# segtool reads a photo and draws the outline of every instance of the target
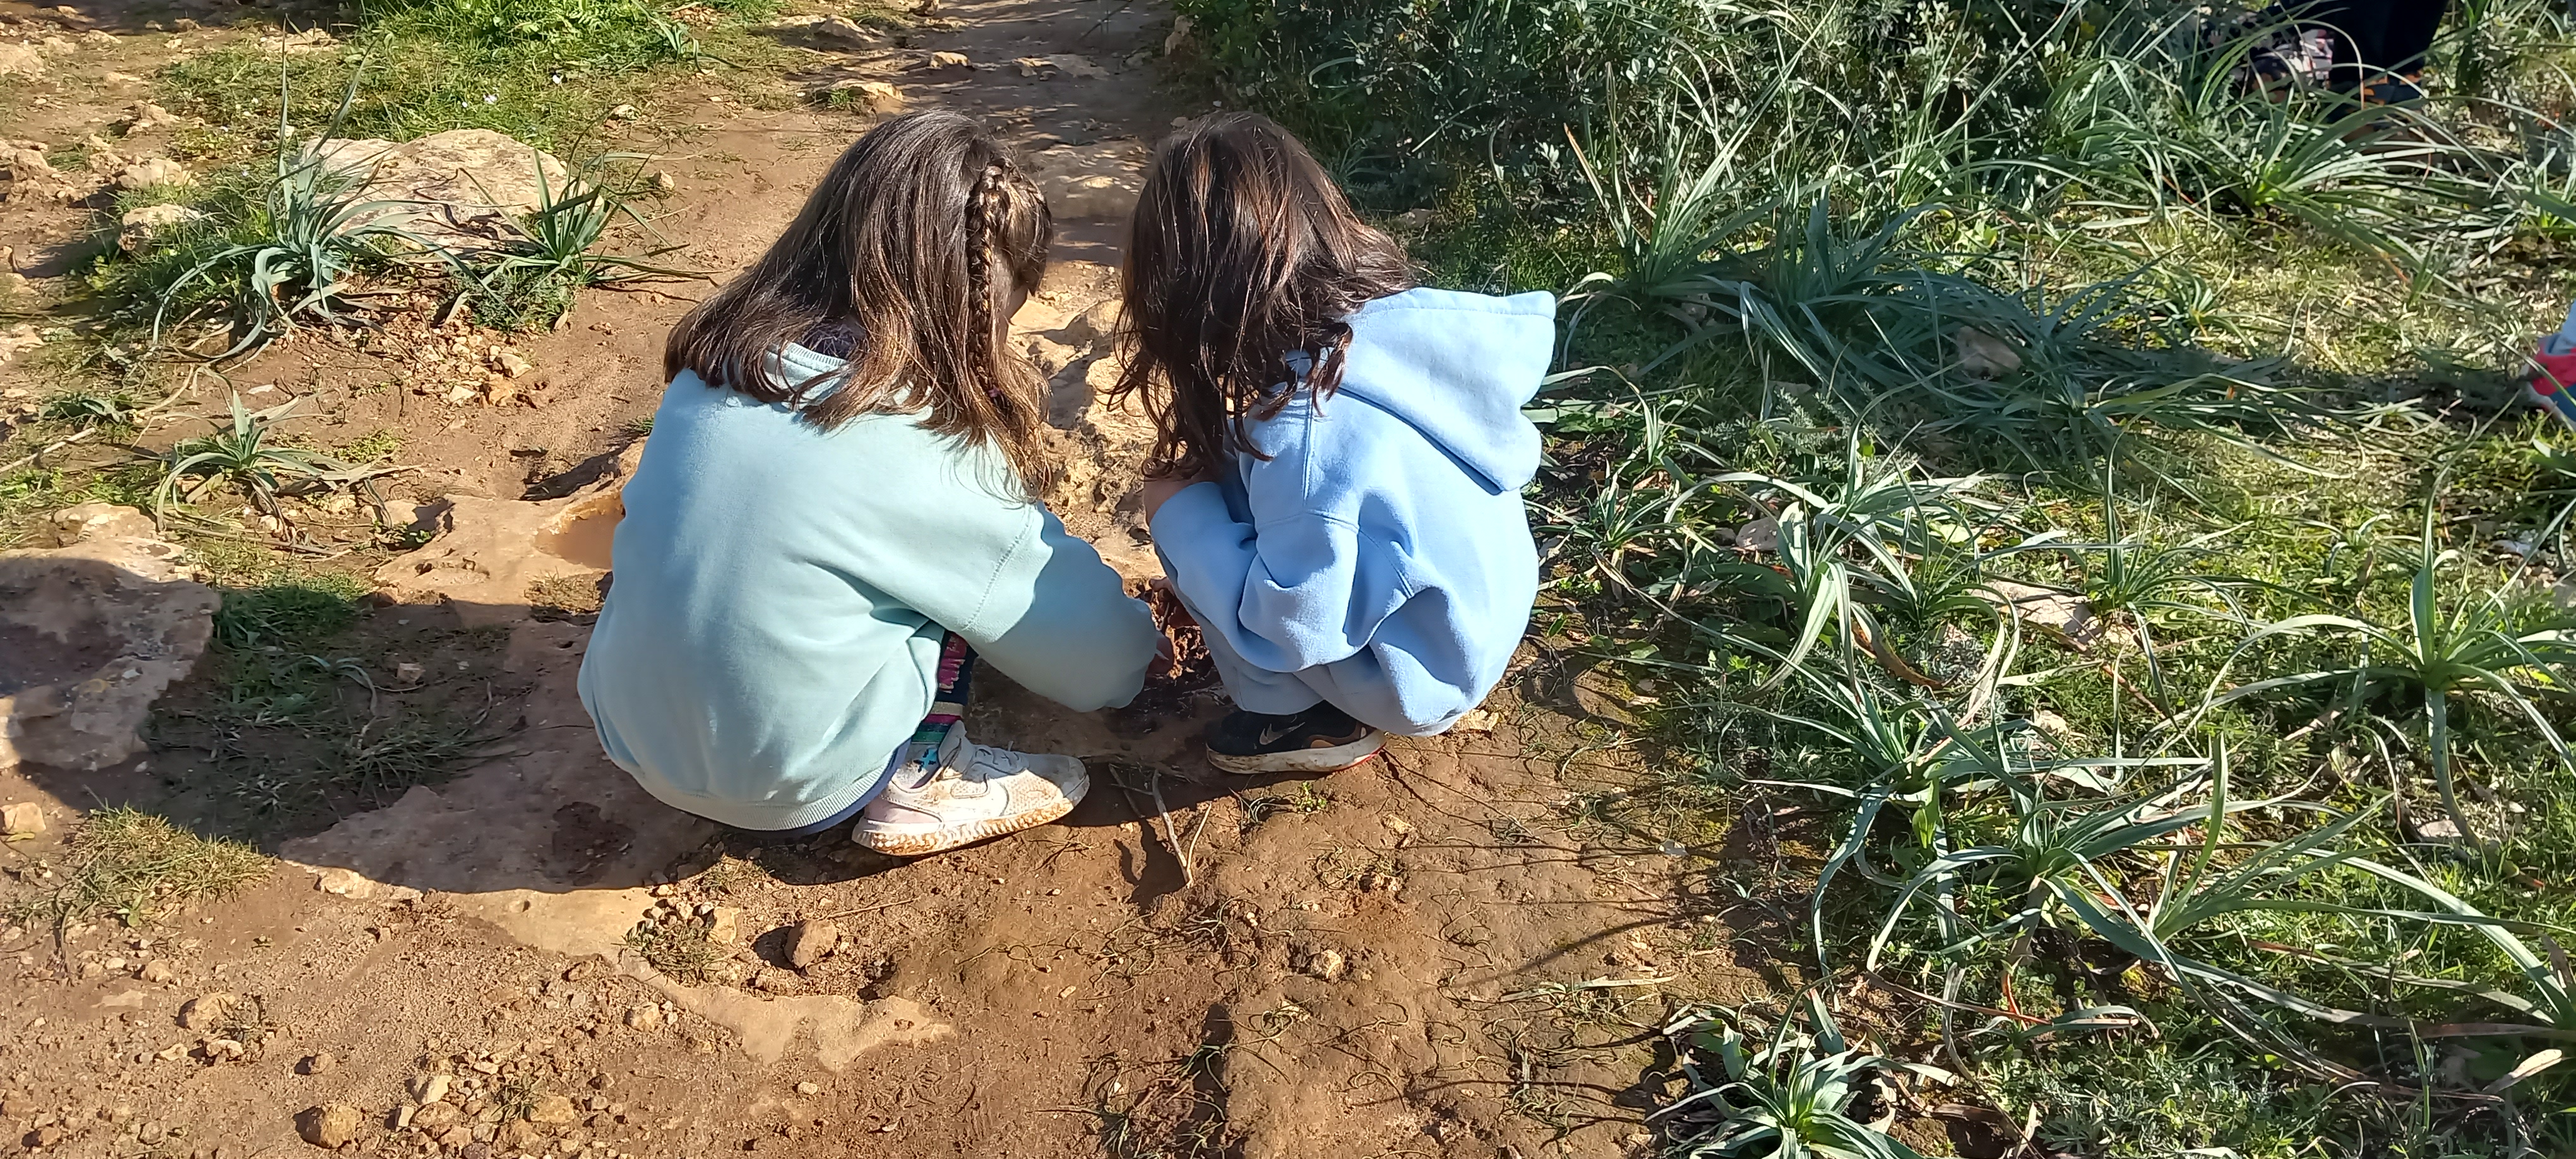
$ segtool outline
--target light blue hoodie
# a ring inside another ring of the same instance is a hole
[[[579,674],[579,690],[609,757],[663,803],[740,828],[782,831],[828,820],[865,800],[929,709],[944,630],[964,636],[984,661],[1028,689],[1081,712],[1125,704],[1137,693],[1160,638],[1145,605],[1125,596],[1120,578],[1041,506],[1011,499],[1008,468],[997,450],[972,450],[899,414],[861,415],[827,434],[780,405],[765,404],[683,373],[667,388],[638,469],[624,489],[625,514],[614,535],[612,583]],[[780,360],[786,381],[803,381],[841,363],[793,345]]]
[[[1416,288],[1370,302],[1347,318],[1353,332],[1338,393],[1319,401],[1302,393],[1273,418],[1251,423],[1248,437],[1270,458],[1233,454],[1215,482],[1182,488],[1157,511],[1150,529],[1175,589],[1198,622],[1237,705],[1257,713],[1288,714],[1326,700],[1368,724],[1401,734],[1438,733],[1484,699],[1501,677],[1526,628],[1538,585],[1538,561],[1520,495],[1541,459],[1540,436],[1520,410],[1540,385],[1552,356],[1554,298],[1545,292],[1498,297]]]

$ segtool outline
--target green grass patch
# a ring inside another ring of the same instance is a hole
[[[267,875],[273,863],[251,847],[191,833],[166,819],[126,807],[110,807],[90,813],[70,842],[71,860],[54,887],[11,907],[11,920],[47,926],[112,917],[131,927],[198,901],[220,899]]]

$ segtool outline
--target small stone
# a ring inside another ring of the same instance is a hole
[[[2023,361],[2021,353],[2005,340],[1972,326],[1961,326],[1954,336],[1960,369],[1972,377],[1989,379],[2003,377],[2020,369]]]
[[[737,907],[713,906],[708,915],[710,940],[729,945],[738,943],[740,939],[740,926],[741,910]]]
[[[656,170],[648,178],[648,186],[653,193],[667,196],[678,191],[678,181],[669,171]]]
[[[328,1149],[336,1149],[356,1140],[364,1114],[354,1106],[337,1102],[321,1104],[310,1108],[297,1118],[299,1134],[310,1144]]]
[[[193,1030],[204,1030],[212,1028],[223,1019],[240,1000],[239,996],[226,992],[209,992],[189,1001],[182,1006],[177,1021],[182,1028]]]
[[[363,900],[373,895],[375,891],[375,883],[354,871],[341,867],[324,869],[317,877],[315,887],[317,891]]]
[[[132,106],[127,117],[125,130],[128,134],[179,123],[179,118],[157,104],[149,101],[143,101]]]
[[[809,25],[808,29],[816,38],[856,46],[867,46],[881,43],[884,38],[845,16],[833,16]]]
[[[19,802],[0,807],[0,834],[9,837],[27,837],[45,833],[48,827],[41,805],[35,802]]]
[[[1307,951],[1298,967],[1304,974],[1329,982],[1337,981],[1346,973],[1348,965],[1346,957],[1338,950],[1330,947],[1318,947]]]
[[[903,111],[907,103],[900,89],[887,82],[855,78],[843,78],[814,91],[811,95],[814,99],[840,103],[869,112],[890,115]]]
[[[636,106],[629,104],[619,104],[611,109],[608,115],[613,119],[624,121],[634,121],[640,114]]]
[[[527,1116],[531,1122],[552,1126],[564,1126],[578,1121],[579,1112],[570,1098],[560,1094],[547,1094],[538,1097],[531,1106]]]
[[[336,1065],[337,1060],[329,1052],[320,1052],[303,1058],[298,1067],[299,1073],[307,1075],[320,1075],[330,1072]]]
[[[530,364],[516,352],[505,348],[495,348],[489,360],[493,368],[508,377],[514,379],[524,376],[530,370]]]
[[[951,51],[935,51],[928,54],[927,66],[934,69],[955,68],[971,68],[971,61],[965,54]]]
[[[624,1024],[629,1028],[644,1031],[659,1031],[663,1024],[663,1015],[659,1005],[646,1003],[630,1007],[623,1016]]]
[[[785,940],[785,949],[788,965],[800,970],[809,968],[831,953],[839,941],[839,932],[831,923],[817,919],[808,919],[788,928]]]
[[[795,1085],[795,1092],[802,1096],[810,1097],[820,1094],[822,1089],[819,1084],[809,1081],[802,1081]]]
[[[137,973],[138,979],[147,983],[166,984],[174,980],[176,971],[167,963],[158,959],[145,963]]]
[[[154,157],[126,166],[116,174],[115,183],[119,189],[130,191],[157,186],[187,184],[193,182],[194,177],[184,166],[167,158]]]
[[[32,46],[10,43],[0,43],[0,76],[13,75],[37,76],[45,72],[45,63],[41,54]]]
[[[411,1124],[425,1131],[436,1131],[452,1125],[461,1120],[463,1115],[460,1109],[449,1103],[432,1101],[420,1105],[412,1111]]]
[[[450,1090],[452,1079],[450,1075],[442,1073],[435,1073],[415,1079],[413,1086],[413,1092],[417,1101],[423,1104],[439,1103]]]

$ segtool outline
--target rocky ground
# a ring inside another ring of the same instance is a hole
[[[1168,687],[1128,712],[1072,715],[991,678],[967,723],[979,740],[1083,756],[1098,787],[1066,823],[948,856],[897,864],[833,836],[785,843],[731,834],[656,805],[599,755],[572,688],[623,479],[659,393],[659,341],[704,282],[587,293],[551,332],[507,336],[393,302],[380,329],[299,335],[227,375],[252,406],[302,400],[287,426],[327,445],[391,429],[403,447],[388,511],[422,546],[387,558],[363,505],[307,513],[303,552],[363,566],[372,590],[345,647],[373,677],[341,691],[363,722],[338,738],[240,725],[207,638],[229,565],[218,544],[171,545],[142,518],[106,505],[74,509],[0,562],[0,705],[8,709],[0,962],[0,1143],[62,1156],[445,1155],[699,1155],[1536,1156],[1642,1154],[1645,1112],[1670,1089],[1657,1028],[1676,1004],[1766,991],[1764,842],[1740,830],[1724,846],[1635,787],[1650,767],[1616,705],[1535,642],[1494,704],[1468,726],[1319,782],[1247,783],[1210,772],[1190,742],[1215,695]],[[1143,449],[1139,418],[1104,406],[1116,224],[1149,141],[1191,104],[1149,61],[1172,24],[1149,6],[996,1],[953,5],[904,38],[847,38],[782,83],[857,93],[861,111],[948,104],[991,118],[1030,160],[1066,225],[1049,284],[1015,324],[1055,383],[1054,436],[1069,470],[1051,505],[1131,576],[1155,566],[1126,499]],[[84,249],[154,225],[102,219],[111,189],[172,179],[146,77],[177,56],[249,37],[288,53],[298,42],[248,9],[40,9],[0,2],[0,91],[31,101],[5,117],[7,298],[34,320],[1,330],[0,403],[23,410],[51,387],[48,331],[77,322],[63,279]],[[869,113],[810,103],[770,110],[710,85],[666,94],[630,119],[684,125],[654,157],[661,231],[718,278],[754,257]],[[254,840],[279,860],[251,863],[231,892],[178,890],[53,922],[39,904],[79,875],[81,833],[110,815]],[[365,746],[392,714],[472,722],[457,758],[404,791],[265,802],[242,773]],[[211,383],[183,394],[137,441],[164,448],[224,403]],[[544,166],[489,143],[482,165]]]

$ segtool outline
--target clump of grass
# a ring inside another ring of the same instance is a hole
[[[598,578],[584,575],[558,575],[531,582],[527,595],[532,609],[544,616],[559,618],[594,616],[600,611],[604,601]]]
[[[688,917],[675,917],[667,920],[640,924],[626,934],[625,943],[654,968],[682,982],[693,985],[706,983],[716,967],[731,955],[714,941],[707,923]]]
[[[225,591],[214,620],[214,639],[220,647],[242,651],[271,647],[308,650],[320,646],[354,623],[357,598],[366,592],[362,582],[341,573],[317,572],[274,578],[255,587]]]
[[[161,817],[120,805],[91,812],[71,841],[72,864],[57,887],[10,910],[13,921],[56,925],[112,916],[127,926],[136,926],[191,903],[223,897],[267,875],[271,861],[247,845],[196,835]]]
[[[492,748],[496,738],[476,727],[437,718],[392,721],[372,720],[347,737],[338,748],[331,777],[333,784],[355,791],[370,801],[384,803],[413,786],[442,780]]]

